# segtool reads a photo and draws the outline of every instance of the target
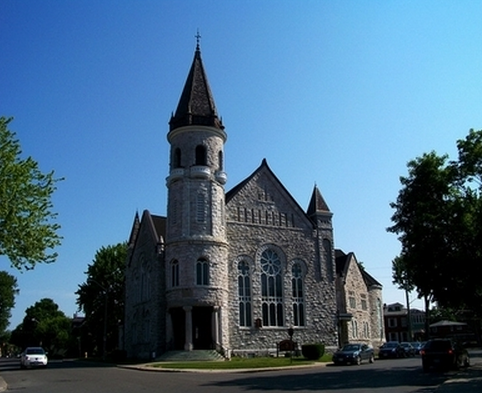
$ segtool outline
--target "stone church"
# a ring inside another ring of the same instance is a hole
[[[176,110],[170,119],[167,137],[170,147],[166,184],[168,193],[167,217],[155,215],[146,210],[140,216],[136,214],[128,242],[129,250],[125,273],[126,281],[125,315],[123,341],[128,357],[151,358],[171,350],[213,349],[225,356],[275,353],[279,342],[288,338],[289,331],[297,345],[322,342],[331,349],[349,341],[365,342],[378,347],[383,338],[382,286],[361,267],[353,253],[346,254],[334,247],[332,214],[319,189],[315,185],[307,210],[302,208],[283,185],[264,159],[251,175],[228,191],[224,190],[228,175],[224,169],[224,145],[227,139],[227,133],[217,112],[202,60],[199,43]]]

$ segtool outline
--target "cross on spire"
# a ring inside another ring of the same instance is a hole
[[[197,44],[196,46],[196,50],[200,50],[200,42],[201,36],[199,32],[199,30],[198,28],[197,33],[195,36]]]

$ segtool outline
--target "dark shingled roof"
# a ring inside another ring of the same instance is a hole
[[[361,269],[361,272],[364,280],[368,288],[372,287],[373,286],[382,287],[382,284],[378,281],[372,276],[364,269]]]
[[[311,199],[309,205],[307,212],[308,215],[311,216],[316,213],[319,212],[328,212],[330,211],[327,204],[321,194],[321,193],[316,185],[315,185]]]
[[[343,276],[345,273],[346,264],[353,253],[345,254],[342,250],[338,249],[335,249],[335,251],[336,271],[337,275]]]
[[[171,117],[170,123],[170,131],[180,127],[191,125],[199,125],[215,127],[222,130],[225,129],[221,121],[218,117],[213,98],[206,74],[202,63],[200,50],[198,45],[195,52],[194,59],[183,90],[174,116]]]

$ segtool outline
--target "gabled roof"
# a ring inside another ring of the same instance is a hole
[[[140,224],[139,214],[136,210],[136,212],[134,220],[129,238],[128,243],[128,244],[131,248],[134,244],[137,238],[139,230]]]
[[[346,254],[340,249],[335,249],[336,271],[337,275],[341,276],[345,276],[349,266],[349,262],[352,258],[358,264],[357,258],[353,252]],[[382,284],[380,283],[368,273],[367,274],[366,270],[359,266],[359,269],[366,285],[368,289],[375,286],[381,288]]]
[[[351,252],[347,254],[345,254],[342,250],[338,249],[335,249],[336,274],[340,276],[346,276],[346,274],[350,259],[355,255]]]
[[[281,182],[270,168],[267,163],[266,157],[264,158],[260,166],[249,176],[244,180],[239,183],[226,193],[225,198],[226,204],[228,204],[232,198],[236,195],[256,176],[262,171],[266,171],[269,175],[278,185],[284,192],[285,194],[290,200],[295,207],[299,210],[300,214],[308,220],[313,227],[314,225],[313,221],[309,218],[305,212],[298,203],[292,196],[286,188]]]
[[[223,130],[222,122],[218,117],[210,87],[208,81],[201,58],[200,48],[198,43],[195,53],[192,65],[190,70],[175,113],[170,120],[170,131],[180,127],[191,125],[201,125],[214,127]]]
[[[151,217],[152,223],[155,229],[155,233],[157,241],[160,242],[164,242],[166,235],[166,225],[167,221],[166,217],[155,215],[151,215]]]
[[[166,236],[166,217],[156,215],[152,215],[148,210],[144,210],[140,220],[137,212],[136,214],[131,232],[129,239],[129,248],[134,249],[139,239],[140,234],[143,232],[143,227],[147,226],[147,231],[153,244],[156,245],[160,243],[164,243],[164,240]],[[130,263],[130,260],[127,262]]]

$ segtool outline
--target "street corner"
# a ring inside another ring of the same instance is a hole
[[[436,391],[436,393],[456,393],[460,392],[469,393],[478,393],[482,392],[482,362],[478,362],[468,368],[459,373],[456,377],[449,379],[442,384]]]

